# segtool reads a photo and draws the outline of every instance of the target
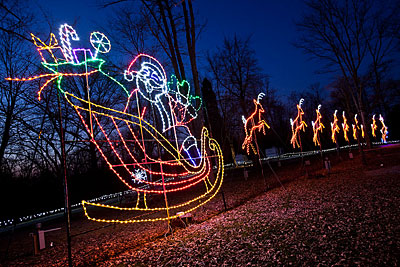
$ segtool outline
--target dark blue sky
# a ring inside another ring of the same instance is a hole
[[[293,90],[302,90],[314,83],[320,82],[322,86],[326,85],[330,80],[328,75],[323,75],[315,74],[315,70],[319,68],[318,62],[310,60],[308,55],[304,55],[302,51],[294,47],[291,43],[294,42],[297,36],[294,21],[299,18],[304,7],[302,0],[283,0],[279,1],[259,0],[233,0],[231,1],[197,1],[196,4],[199,9],[199,15],[203,16],[208,22],[206,31],[202,36],[199,46],[205,49],[211,49],[222,44],[224,36],[232,36],[236,33],[240,36],[252,36],[252,47],[255,49],[257,57],[262,68],[271,78],[271,86],[279,90],[282,95],[286,95]]]
[[[319,81],[323,87],[330,82],[330,75],[314,74],[322,64],[310,60],[308,55],[304,55],[302,51],[296,48],[291,44],[297,37],[294,21],[298,19],[304,7],[302,0],[284,0],[278,1],[256,0],[225,0],[221,1],[213,0],[195,0],[194,5],[197,10],[196,18],[199,22],[206,21],[207,25],[198,42],[198,51],[201,58],[208,51],[222,44],[224,37],[230,37],[236,34],[243,37],[252,36],[252,46],[256,52],[260,65],[266,74],[270,75],[271,86],[277,89],[282,97],[286,96],[293,90],[302,90]],[[80,38],[88,37],[91,31],[98,30],[97,25],[103,26],[108,9],[100,9],[96,7],[97,1],[89,0],[51,1],[51,6],[47,0],[35,0],[55,18],[55,30],[62,23],[72,24],[76,18],[80,18],[76,27]],[[200,69],[205,64],[200,61]]]

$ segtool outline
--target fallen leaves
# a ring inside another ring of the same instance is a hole
[[[230,266],[299,265],[398,265],[400,257],[400,177],[397,166],[400,155],[400,148],[390,153],[382,153],[381,159],[385,161],[385,168],[369,165],[367,169],[363,168],[357,159],[340,162],[333,166],[330,176],[319,179],[289,179],[298,176],[298,169],[292,168],[285,172],[278,172],[283,181],[292,181],[285,184],[285,189],[278,187],[264,193],[263,178],[254,178],[257,173],[250,173],[249,179],[245,182],[239,178],[231,177],[223,184],[228,207],[235,207],[225,213],[220,195],[193,214],[195,223],[184,229],[177,230],[173,235],[162,236],[166,229],[165,223],[124,225],[117,225],[87,234],[73,239],[73,256],[75,265],[120,266],[202,266],[207,265]],[[39,258],[24,258],[10,262],[10,265],[23,265],[62,266],[66,264],[65,247],[62,243],[52,250],[44,251]],[[73,222],[74,227],[80,227],[81,231],[94,226],[83,219]],[[373,163],[373,153],[368,160]]]

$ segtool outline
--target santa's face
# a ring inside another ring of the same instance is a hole
[[[137,87],[141,92],[142,94],[146,95],[152,99],[150,100],[155,100],[155,96],[159,94],[167,93],[166,78],[161,68],[155,65],[148,62],[143,62],[140,69],[136,75],[136,81]]]

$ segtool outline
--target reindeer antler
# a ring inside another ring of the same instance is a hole
[[[257,103],[259,104],[261,99],[266,95],[263,93],[259,93],[258,97],[257,98]]]
[[[245,125],[246,123],[246,119],[244,115],[242,115],[242,120]]]

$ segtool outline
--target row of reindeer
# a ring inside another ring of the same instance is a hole
[[[242,118],[244,124],[245,138],[242,147],[250,155],[250,147],[255,154],[259,154],[258,146],[255,135],[256,131],[262,131],[264,135],[266,134],[265,129],[270,127],[264,119],[263,114],[265,111],[260,101],[264,94],[260,93],[257,98],[253,100],[255,107],[253,113],[246,119],[243,115]],[[293,148],[302,148],[301,139],[300,135],[301,131],[305,132],[305,128],[308,127],[306,123],[303,119],[304,112],[301,106],[305,100],[302,98],[297,105],[297,115],[295,119],[290,118],[290,123],[292,132],[292,136],[290,142]],[[331,122],[331,138],[333,143],[337,145],[337,136],[342,128],[345,141],[350,142],[349,136],[350,128],[348,120],[344,110],[342,114],[343,121],[340,128],[339,120],[337,116],[337,110],[335,110],[333,116],[333,122]],[[321,147],[320,135],[325,127],[321,121],[322,117],[320,110],[322,105],[318,105],[316,112],[316,120],[311,122],[313,133],[313,141],[315,145]],[[357,114],[355,114],[352,125],[352,136],[354,140],[363,141],[359,138],[365,139],[365,130],[363,125],[359,123]],[[380,113],[379,117],[381,138],[382,143],[387,143],[388,132],[388,128],[385,124],[383,116]],[[374,114],[372,118],[371,128],[373,137],[376,137],[378,129],[378,124]]]

